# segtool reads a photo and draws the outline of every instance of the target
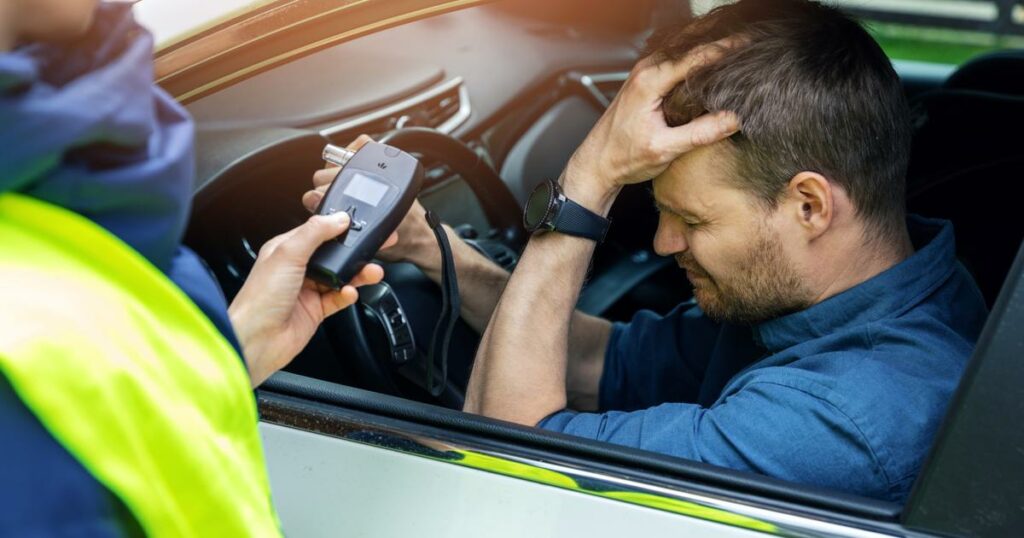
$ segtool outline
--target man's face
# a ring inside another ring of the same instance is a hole
[[[798,246],[786,244],[780,233],[785,227],[776,212],[767,210],[757,202],[753,193],[739,188],[729,181],[733,169],[731,152],[726,146],[729,142],[721,142],[684,154],[653,182],[654,196],[660,210],[659,226],[654,241],[655,251],[661,255],[673,255],[694,287],[694,295],[700,307],[711,319],[746,324],[757,323],[806,308],[812,303],[812,295],[806,288],[788,251]]]

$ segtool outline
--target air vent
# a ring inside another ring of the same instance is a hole
[[[455,88],[443,94],[424,103],[410,113],[408,122],[415,126],[424,126],[434,128],[438,130],[457,115],[461,106],[461,100],[459,94],[459,88]]]
[[[372,136],[379,135],[397,128],[412,127],[429,127],[448,135],[467,120],[471,114],[468,93],[460,76],[414,96],[372,112],[355,117],[321,131],[322,135],[328,137],[350,137],[354,134],[366,133]]]
[[[604,108],[607,108],[621,89],[630,72],[622,71],[620,72],[592,73],[570,73],[569,78],[581,85],[593,97],[596,102]]]

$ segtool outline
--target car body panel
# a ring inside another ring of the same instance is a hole
[[[446,442],[354,425],[361,434],[356,442],[263,421],[260,425],[275,502],[286,534],[297,536],[333,536],[341,530],[352,536],[480,536],[555,536],[578,535],[595,538],[674,533],[712,537],[738,537],[763,535],[794,536],[880,537],[894,534],[860,530],[824,521],[709,497],[638,484],[618,477],[497,453],[458,448]]]
[[[350,425],[357,439],[324,428],[314,420],[291,422],[279,420],[261,399],[261,429],[276,503],[286,534],[298,536],[344,535],[387,536],[473,536],[638,535],[751,536],[765,533],[786,536],[867,536],[918,535],[896,523],[897,515],[822,509],[820,505],[789,505],[739,488],[714,495],[703,490],[700,475],[671,487],[607,471],[598,457],[575,466],[484,446],[456,443],[443,435],[431,436],[369,422]],[[485,2],[477,0],[243,1],[233,2],[234,10],[206,11],[192,28],[156,27],[159,44],[157,74],[160,84],[196,111],[223,111],[233,95],[247,92],[280,78],[316,83],[324,78],[292,76],[318,60],[292,61],[367,34],[375,34],[357,42],[364,49],[385,50],[391,34],[384,29]],[[578,67],[598,69],[560,78],[540,69],[549,63],[534,62],[536,79],[507,84],[519,74],[504,66],[500,73],[473,68],[464,58],[454,65],[440,64],[447,81],[466,81],[465,92],[473,94],[474,118],[452,134],[476,139],[495,117],[508,114],[514,95],[536,96],[534,89],[551,85],[580,86],[576,99],[585,110],[590,98],[605,106],[596,75],[615,75],[618,82],[626,76],[620,61],[588,66],[581,53]],[[950,73],[952,66],[898,65],[903,75],[923,80],[922,88],[934,87]],[[349,111],[325,124],[270,125],[274,127],[311,128],[326,136],[352,123]],[[536,137],[518,133],[518,142],[550,150],[541,135],[551,134],[541,115],[537,122],[523,120],[524,125],[542,124]],[[404,99],[435,79],[431,73],[422,84],[396,84],[394,99]],[[506,182],[516,169],[533,170],[524,159],[510,159],[502,170]],[[452,47],[465,58],[490,59],[483,47]],[[504,34],[490,32],[487,37],[507,47]],[[294,92],[267,92],[276,99],[294,96]],[[363,115],[382,112],[383,107],[364,111],[343,102]],[[523,46],[513,51],[530,57],[535,51]],[[432,38],[434,48],[454,31]],[[600,108],[570,118],[596,117]],[[576,137],[584,136],[583,122],[576,121]],[[519,154],[516,144],[502,158]],[[551,28],[531,28],[538,36]],[[344,49],[328,65],[346,57]],[[558,116],[548,123],[570,123]],[[336,409],[347,409],[346,403],[333,403]],[[405,418],[398,410],[386,416]],[[290,68],[269,71],[288,62]],[[240,82],[231,92],[217,93]],[[567,144],[570,136],[558,137]]]

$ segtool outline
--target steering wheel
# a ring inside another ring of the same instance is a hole
[[[441,289],[411,263],[385,264],[385,284],[360,289],[360,303],[354,308],[346,309],[325,321],[328,336],[337,349],[345,349],[351,356],[343,358],[353,369],[364,388],[459,409],[464,401],[464,391],[479,335],[460,319],[453,334],[449,354],[449,375],[441,395],[434,399],[426,388],[427,349],[441,308]],[[500,177],[478,153],[454,137],[426,128],[407,128],[389,132],[380,141],[432,161],[443,163],[464,180],[476,197],[492,229],[490,235],[517,252],[525,239],[519,206],[512,193]],[[378,305],[392,300],[398,303],[413,333],[416,351],[409,361],[401,364],[394,362]]]

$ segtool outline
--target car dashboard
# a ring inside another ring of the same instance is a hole
[[[406,128],[427,128],[455,138],[496,171],[521,208],[535,184],[556,176],[623,83],[647,34],[651,11],[623,3],[610,3],[615,9],[591,8],[589,17],[568,5],[561,14],[537,9],[535,0],[515,0],[461,10],[388,29],[328,48],[251,77],[235,85],[186,104],[197,125],[197,171],[192,219],[185,241],[206,260],[229,299],[237,293],[264,242],[302,223],[309,215],[301,203],[302,194],[311,188],[312,173],[324,165],[320,155],[325,144],[346,145],[362,133],[377,137]],[[668,263],[649,251],[656,219],[646,186],[625,192],[613,210],[612,219],[625,215],[599,250],[580,308],[614,319],[627,319],[639,307],[667,310],[685,298],[687,292],[664,293],[682,280],[668,271]],[[419,199],[499,264],[512,269],[521,244],[509,244],[492,232],[492,223],[464,179],[443,159],[422,158],[427,177]],[[351,324],[344,329],[327,325],[289,369],[322,379],[416,397],[415,392],[373,382],[373,372],[347,372],[345,349],[352,345],[336,333],[353,331]],[[440,301],[439,290],[423,278],[406,277],[419,272],[404,263],[386,267],[387,279],[402,301],[418,341],[427,342]],[[455,383],[465,386],[478,335],[460,321],[453,355],[458,356],[452,375]],[[363,354],[381,354],[369,341]],[[628,7],[631,19],[623,23],[622,6]]]

